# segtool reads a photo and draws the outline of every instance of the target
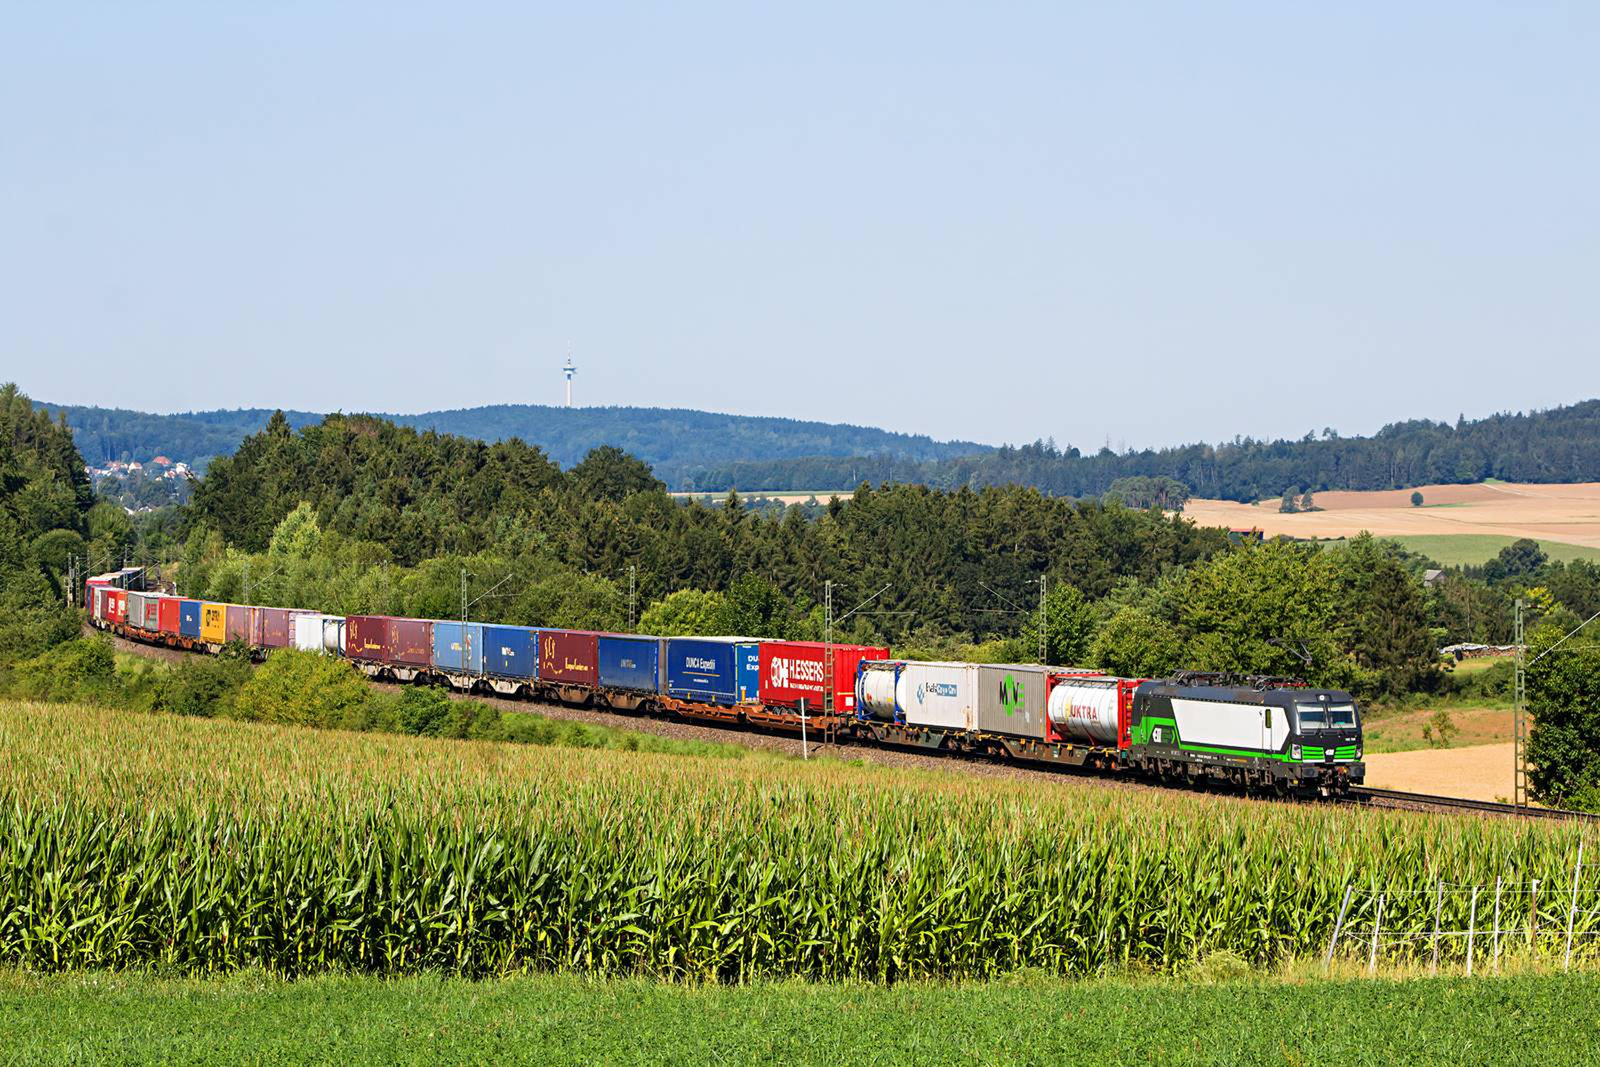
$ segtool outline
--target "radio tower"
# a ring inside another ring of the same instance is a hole
[[[569,349],[567,361],[563,370],[566,384],[566,391],[565,406],[570,409],[572,406],[572,382],[576,369],[573,363]]]

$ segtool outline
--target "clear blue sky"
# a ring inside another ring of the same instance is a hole
[[[579,403],[649,404],[835,420],[998,443],[1046,436],[1086,448],[1373,429],[1392,419],[1550,406],[1600,393],[1600,4],[795,5],[689,5],[60,3],[7,6],[0,43],[0,369],[38,398],[169,411],[218,405],[409,411],[507,401],[559,402],[566,346],[574,345]]]

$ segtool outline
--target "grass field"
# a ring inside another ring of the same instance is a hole
[[[980,979],[1030,970],[1078,976],[1134,966],[1172,973],[1223,951],[1261,967],[1321,953],[1345,886],[1361,888],[1348,920],[1353,930],[1385,893],[1384,929],[1398,960],[1418,951],[1435,919],[1430,893],[1438,878],[1456,884],[1569,880],[1580,834],[1575,827],[1334,809],[1047,779],[976,779],[965,774],[752,757],[738,760],[344,733],[55,705],[0,705],[0,841],[14,861],[0,864],[0,961],[45,970],[151,966],[186,974],[261,967],[292,975],[327,972],[499,974],[554,971],[746,981],[776,977],[877,982],[933,978]],[[1540,902],[1534,956],[1560,955],[1563,905],[1547,892]],[[1578,964],[1600,961],[1600,917],[1585,911],[1578,923]],[[1442,916],[1447,929],[1465,927],[1467,899],[1453,893]],[[1527,894],[1507,899],[1507,923],[1527,922]],[[1465,947],[1445,944],[1447,965]]]
[[[1440,534],[1431,535],[1402,536],[1393,538],[1408,549],[1426,556],[1443,566],[1478,565],[1488,561],[1517,539],[1506,535],[1468,534]],[[1600,548],[1541,539],[1537,539],[1541,547],[1552,560],[1567,562],[1577,560],[1600,561]]]
[[[394,980],[330,977],[284,982],[253,973],[220,980],[165,980],[135,975],[75,974],[41,978],[0,974],[0,1063],[364,1063],[917,1064],[1165,1063],[1227,1064],[1586,1064],[1600,1057],[1600,979],[1590,975],[1291,982],[1271,980],[1066,982],[1035,978],[1003,983],[872,987],[791,983],[693,987],[639,980],[592,981],[558,975],[474,983],[428,977]]]

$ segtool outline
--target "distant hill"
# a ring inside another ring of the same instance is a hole
[[[695,473],[746,461],[778,461],[814,456],[881,456],[916,462],[934,461],[983,452],[989,447],[969,442],[938,442],[927,436],[901,434],[873,428],[780,418],[743,416],[682,409],[615,407],[571,409],[530,405],[497,405],[408,415],[380,415],[400,425],[492,441],[517,437],[544,450],[555,461],[568,468],[599,444],[612,444],[651,464],[657,476],[676,488],[700,488]],[[80,452],[91,465],[119,458],[145,462],[159,454],[203,469],[211,458],[232,453],[243,438],[262,429],[273,412],[269,409],[218,410],[161,415],[119,409],[38,403],[53,414],[64,409]],[[294,429],[321,421],[323,414],[290,410],[284,413]]]
[[[1218,445],[1203,444],[1117,453],[1105,448],[1090,455],[1041,443],[943,459],[810,457],[790,460],[738,461],[696,473],[699,488],[782,491],[883,482],[915,482],[939,488],[1017,484],[1034,486],[1051,495],[1082,497],[1102,495],[1121,479],[1168,477],[1185,484],[1195,496],[1244,501],[1279,497],[1287,491],[1388,490],[1435,484],[1469,484],[1492,478],[1513,482],[1562,483],[1600,481],[1600,400],[1588,400],[1568,406],[1451,423],[1415,420],[1388,425],[1371,437],[1341,437],[1331,432],[1295,441],[1257,441],[1246,437]]]

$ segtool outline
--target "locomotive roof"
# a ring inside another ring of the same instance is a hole
[[[1287,707],[1297,703],[1354,702],[1347,691],[1308,687],[1260,689],[1248,686],[1176,684],[1170,680],[1155,680],[1141,684],[1138,692],[1180,697],[1189,699]]]

